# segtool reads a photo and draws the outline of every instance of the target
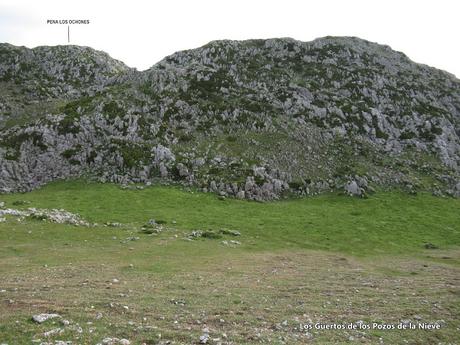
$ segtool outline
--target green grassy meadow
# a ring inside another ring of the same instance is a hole
[[[79,180],[56,182],[29,193],[0,196],[7,208],[61,208],[79,215],[94,225],[87,228],[8,216],[0,226],[0,344],[55,344],[58,340],[81,344],[98,344],[108,337],[127,338],[133,344],[198,344],[203,333],[209,333],[208,344],[330,344],[354,343],[379,344],[457,344],[460,336],[460,200],[421,194],[413,196],[398,192],[378,192],[365,200],[332,194],[264,203],[229,199],[219,200],[216,195],[183,190],[179,187],[155,186],[139,190],[123,189],[116,185],[90,183]],[[441,330],[304,330],[299,325],[322,323],[372,322],[397,324],[402,320],[443,324]],[[237,230],[242,236],[223,235],[219,238],[188,239],[188,234],[196,230],[218,232],[222,229]],[[144,234],[140,229],[151,218],[165,223],[160,234]],[[54,311],[63,317],[39,325],[31,321],[31,315]],[[120,222],[120,227],[103,226],[107,222]],[[46,336],[44,332],[59,328],[59,333]],[[436,249],[426,249],[428,242]]]

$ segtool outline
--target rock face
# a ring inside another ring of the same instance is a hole
[[[326,37],[310,42],[280,39],[237,41],[214,41],[200,48],[172,54],[146,71],[138,72],[100,52],[76,46],[23,48],[0,44],[0,192],[29,191],[54,179],[82,176],[116,183],[171,181],[192,185],[227,196],[263,200],[276,198],[288,192],[306,196],[336,189],[354,195],[362,195],[370,186],[399,187],[410,190],[429,190],[439,194],[459,195],[460,147],[460,81],[448,73],[412,62],[403,54],[381,45],[350,37]]]

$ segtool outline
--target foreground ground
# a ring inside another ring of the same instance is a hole
[[[236,200],[219,200],[213,195],[189,192],[169,187],[153,187],[142,190],[123,190],[113,185],[89,184],[79,181],[55,183],[32,193],[0,196],[6,207],[21,209],[32,207],[66,209],[97,225],[86,227],[57,224],[34,219],[9,217],[0,226],[0,344],[56,343],[58,339],[76,344],[97,344],[108,338],[128,339],[133,344],[198,344],[202,335],[208,335],[207,344],[306,344],[353,343],[376,344],[457,344],[460,334],[460,201],[423,195],[412,196],[396,193],[379,193],[365,200],[333,195],[263,204]],[[193,230],[211,230],[216,235],[222,229],[239,231],[241,236],[223,235],[188,239]],[[139,230],[152,218],[163,224],[161,233],[147,234]],[[355,329],[335,330],[314,329],[316,324],[356,324]],[[62,317],[38,324],[30,319],[38,313],[58,313]],[[408,329],[376,329],[374,324],[392,326],[405,325]],[[419,324],[441,325],[439,330],[420,330]],[[103,226],[107,222],[118,222],[117,226]],[[46,337],[45,332],[60,329]]]

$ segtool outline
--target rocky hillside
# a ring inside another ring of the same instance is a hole
[[[126,65],[109,57],[107,53],[96,51],[87,47],[72,46],[40,47],[29,49],[8,44],[0,44],[0,127],[15,124],[19,121],[33,120],[51,110],[63,101],[93,94],[114,82],[117,76],[131,71]]]
[[[460,195],[460,81],[448,73],[412,62],[408,57],[387,47],[356,38],[326,37],[310,42],[280,39],[237,41],[214,41],[201,48],[174,53],[144,72],[134,71],[103,53],[87,48],[69,46],[26,49],[4,44],[0,46],[0,129],[0,190],[4,192],[29,190],[55,179],[81,176],[120,183],[181,183],[239,198],[264,200],[292,194],[307,195],[336,190],[360,196],[379,188],[401,188],[412,193],[425,189],[439,195]]]

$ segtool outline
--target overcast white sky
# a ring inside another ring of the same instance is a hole
[[[394,49],[406,53],[412,60],[443,69],[460,77],[460,27],[459,23],[460,1],[456,0],[419,1],[403,0],[374,1],[370,0],[320,0],[316,1],[286,0],[279,1],[265,0],[233,0],[229,1],[209,0],[133,0],[129,1],[105,0],[0,0],[0,42],[28,46],[67,44],[67,27],[63,25],[46,25],[46,19],[90,19],[91,25],[74,25],[70,28],[71,44],[83,45],[106,51],[113,57],[141,70],[148,68],[167,55],[179,50],[195,48],[217,39],[235,39],[291,37],[305,42],[325,35],[356,36],[372,41],[389,45]]]

